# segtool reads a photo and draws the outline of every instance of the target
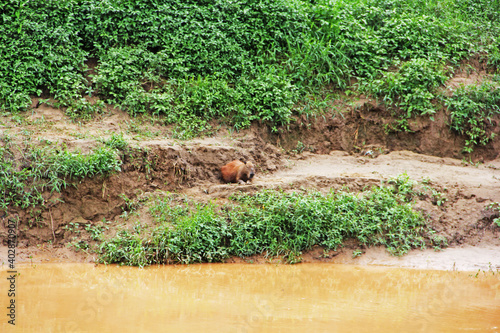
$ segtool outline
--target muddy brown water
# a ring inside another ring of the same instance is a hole
[[[266,265],[220,264],[180,266],[156,266],[143,269],[138,268],[84,264],[39,264],[18,266],[19,275],[16,282],[16,327],[8,326],[4,315],[0,327],[2,332],[272,332],[454,332],[461,331],[500,332],[500,276],[491,272],[470,273],[332,264]],[[1,308],[6,309],[5,288],[2,288]],[[2,277],[8,273],[5,266],[1,269]]]

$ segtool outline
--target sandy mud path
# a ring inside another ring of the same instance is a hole
[[[493,201],[500,201],[500,160],[495,160],[482,165],[475,166],[465,165],[462,161],[450,158],[443,158],[418,154],[407,151],[400,151],[394,152],[374,158],[353,156],[341,151],[335,151],[328,155],[310,155],[300,160],[289,162],[290,168],[282,170],[268,176],[259,177],[255,182],[256,184],[269,183],[291,183],[296,182],[301,183],[313,182],[319,178],[328,179],[351,179],[355,182],[367,181],[378,182],[406,173],[412,179],[418,181],[429,179],[433,184],[437,184],[443,187],[458,187],[464,190]]]

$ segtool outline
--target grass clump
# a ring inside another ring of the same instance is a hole
[[[229,198],[230,202],[224,205],[217,205],[213,203],[203,204],[187,201],[183,204],[175,204],[174,195],[156,199],[149,210],[156,224],[148,229],[119,231],[115,236],[104,241],[100,247],[100,261],[106,263],[118,262],[129,265],[137,265],[137,257],[141,258],[140,265],[159,263],[178,263],[213,262],[222,261],[230,256],[241,256],[264,255],[269,258],[280,256],[290,263],[298,262],[302,252],[316,245],[329,249],[337,249],[347,239],[355,239],[362,245],[383,245],[393,255],[402,255],[412,248],[425,247],[425,239],[431,231],[425,224],[424,217],[412,208],[411,199],[408,194],[414,183],[402,184],[405,178],[401,178],[397,187],[392,185],[375,187],[371,190],[358,194],[343,191],[324,194],[314,191],[303,193],[295,192],[289,193],[267,190],[251,194],[238,194]]]
[[[462,86],[457,89],[450,98],[445,98],[445,103],[450,113],[450,126],[453,130],[466,137],[464,151],[468,153],[472,152],[475,146],[487,144],[493,138],[495,134],[490,131],[488,126],[491,122],[493,116],[500,114],[500,90],[496,84],[484,80],[483,84]]]
[[[55,172],[59,177],[66,178],[66,177],[73,178],[91,177],[100,174],[107,174],[116,171],[120,171],[121,161],[117,159],[115,151],[105,147],[101,147],[88,154],[82,154],[79,152],[70,152],[66,150],[59,151],[52,155],[48,155],[44,162],[48,166],[48,170]]]
[[[21,163],[14,158],[14,154],[7,147],[0,147],[0,158],[1,162],[0,173],[0,210],[7,211],[10,206],[26,208],[45,204],[46,198],[42,195],[44,191],[54,191],[59,192],[69,184],[73,184],[76,180],[101,174],[105,175],[120,170],[121,161],[117,159],[115,151],[108,148],[99,148],[88,154],[84,154],[62,150],[43,148],[34,148],[26,149]]]
[[[129,148],[129,144],[127,140],[125,138],[122,133],[118,134],[113,134],[106,140],[101,140],[106,146],[112,149],[116,149],[122,151],[127,150],[125,149]]]

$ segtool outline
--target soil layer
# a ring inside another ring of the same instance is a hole
[[[68,187],[60,193],[44,193],[45,198],[52,204],[31,211],[12,208],[1,217],[0,237],[3,241],[0,260],[6,262],[7,224],[9,220],[18,220],[18,261],[94,261],[94,255],[70,251],[65,247],[76,238],[68,229],[69,224],[95,224],[105,219],[116,224],[123,223],[123,214],[129,202],[159,191],[178,191],[201,201],[217,199],[223,200],[236,191],[252,192],[267,188],[293,189],[303,187],[327,191],[346,187],[353,191],[359,191],[405,173],[413,180],[425,182],[435,193],[418,197],[415,206],[427,216],[430,224],[454,248],[462,247],[475,249],[474,245],[500,255],[500,228],[494,221],[499,215],[499,210],[490,208],[491,204],[500,202],[500,140],[496,138],[483,147],[477,147],[472,155],[463,155],[464,138],[448,130],[446,110],[441,110],[432,120],[427,118],[410,121],[412,133],[395,133],[384,130],[384,125],[393,120],[384,109],[367,100],[360,100],[347,112],[340,113],[335,112],[313,119],[300,118],[286,130],[274,134],[264,125],[255,124],[249,129],[237,132],[221,124],[211,135],[201,139],[182,141],[169,138],[169,128],[162,125],[158,119],[131,118],[124,112],[110,108],[108,113],[93,121],[83,125],[71,123],[61,110],[42,105],[38,107],[34,98],[32,111],[26,114],[21,127],[9,117],[2,119],[2,137],[8,134],[20,148],[26,147],[28,138],[24,133],[29,132],[29,144],[35,144],[33,138],[66,145],[70,149],[79,149],[85,153],[100,144],[99,139],[121,131],[130,144],[130,149],[121,153],[122,171],[108,176],[81,180],[75,187]],[[221,184],[219,167],[239,157],[252,160],[256,167],[256,177],[252,185]],[[356,262],[363,263],[379,253],[379,249],[361,249],[368,254],[353,260],[345,259],[359,246],[346,244],[340,251],[325,255],[323,250],[313,249],[304,255],[304,261]],[[491,132],[500,134],[499,119],[493,119]],[[450,259],[441,255],[442,262],[431,267],[449,267]],[[374,263],[404,265],[401,261],[379,260]],[[416,263],[416,267],[429,268],[427,263]],[[478,256],[477,260],[484,269],[485,262]],[[474,265],[466,265],[465,269],[473,269]],[[500,268],[499,260],[492,267]]]

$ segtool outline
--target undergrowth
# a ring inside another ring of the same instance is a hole
[[[286,193],[281,191],[266,190],[252,194],[236,194],[230,197],[228,204],[200,203],[185,199],[179,203],[179,197],[173,194],[155,198],[151,203],[149,212],[155,222],[148,227],[137,222],[133,228],[119,230],[114,236],[103,241],[99,246],[100,262],[143,266],[156,263],[177,263],[220,262],[231,256],[247,257],[254,255],[263,255],[269,258],[280,257],[289,263],[299,262],[302,252],[316,245],[329,249],[338,249],[346,239],[355,239],[362,245],[383,245],[393,255],[401,255],[413,248],[423,248],[433,232],[426,226],[424,217],[413,209],[412,202],[419,193],[413,183],[403,175],[390,184],[379,186],[358,194],[347,191],[331,192],[324,194],[315,191]]]
[[[397,117],[403,120],[407,120],[422,115],[428,115],[432,116],[436,111],[433,101],[437,96],[436,89],[444,84],[445,81],[449,78],[443,65],[424,59],[416,58],[397,66],[399,70],[392,72],[384,72],[380,79],[366,81],[362,82],[362,90],[382,99],[390,108],[394,106],[398,108],[392,111]]]
[[[32,1],[6,0],[0,6],[0,110],[15,112],[29,108],[31,96],[52,96],[71,118],[87,120],[104,110],[103,101],[119,106],[133,115],[146,112],[163,115],[167,124],[176,124],[175,137],[188,138],[208,130],[210,119],[221,119],[238,128],[247,127],[252,121],[262,120],[275,130],[293,121],[293,115],[324,108],[323,104],[301,107],[313,101],[322,101],[335,90],[352,90],[351,78],[367,83],[370,92],[401,109],[405,117],[432,114],[434,89],[443,82],[443,64],[454,65],[471,54],[483,54],[492,72],[498,70],[499,5],[497,1],[419,0],[307,0],[222,1],[169,0],[162,2],[119,0],[36,0]],[[98,61],[92,76],[86,64],[92,57]]]
[[[476,145],[484,145],[494,138],[495,133],[492,133],[490,127],[493,117],[500,115],[500,90],[497,84],[485,81],[482,84],[462,86],[455,90],[450,98],[445,98],[445,103],[450,113],[450,126],[453,130],[466,137],[466,141],[464,151],[470,153]]]
[[[121,161],[117,157],[115,151],[106,147],[98,148],[88,154],[82,154],[78,152],[71,152],[65,149],[46,147],[28,147],[21,152],[23,155],[21,160],[16,160],[12,151],[12,147],[5,146],[0,148],[0,211],[6,211],[11,207],[20,207],[24,209],[46,204],[47,196],[42,195],[45,191],[60,192],[69,185],[73,184],[80,179],[97,175],[106,175],[112,172],[120,170]]]

